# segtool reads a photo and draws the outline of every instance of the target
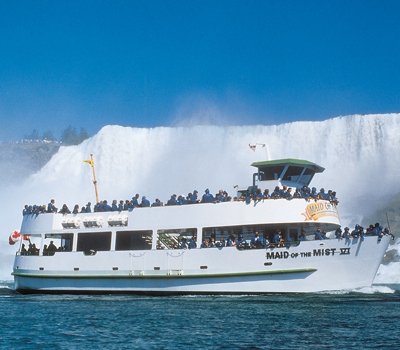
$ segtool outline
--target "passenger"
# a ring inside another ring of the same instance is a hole
[[[205,239],[202,241],[201,248],[208,248],[208,241],[209,240]]]
[[[338,239],[342,239],[342,230],[339,226],[335,231],[335,237]]]
[[[49,255],[48,250],[48,246],[45,244],[43,248],[43,250],[42,255],[45,256]]]
[[[215,239],[214,237],[210,237],[208,243],[208,247],[211,248],[215,247],[216,246]]]
[[[278,246],[281,240],[281,235],[280,231],[276,231],[273,237],[273,240],[272,241],[274,245]]]
[[[280,186],[276,186],[273,192],[272,192],[270,197],[273,199],[277,199],[281,198],[281,191],[279,187]]]
[[[263,193],[263,199],[270,199],[269,189],[265,189]]]
[[[55,200],[53,199],[52,198],[49,204],[48,202],[47,211],[49,213],[57,213],[58,209],[55,206]]]
[[[291,191],[293,190],[289,187],[283,194],[283,198],[287,198],[285,199],[290,200],[293,198]]]
[[[262,247],[268,247],[270,243],[268,238],[268,234],[265,232],[261,238],[260,236],[260,241],[262,245]]]
[[[35,243],[31,244],[29,244],[28,254],[31,255],[39,255],[39,249],[37,248],[36,247]]]
[[[71,213],[69,209],[66,204],[63,204],[63,205],[59,212],[60,213],[64,215],[69,214]]]
[[[156,202],[153,202],[151,206],[154,207],[158,207],[163,206],[163,204],[157,197],[155,201]]]
[[[91,213],[91,202],[88,202],[86,205],[85,212],[87,213]]]
[[[112,211],[112,207],[108,204],[107,200],[104,200],[103,203],[102,208],[103,210],[101,211],[107,212]]]
[[[354,229],[351,233],[351,236],[354,238],[358,238],[359,236],[359,226],[360,225],[356,224]]]
[[[179,195],[177,199],[177,205],[183,205],[187,204],[186,199],[181,195]]]
[[[293,195],[293,198],[302,198],[302,195],[299,189],[296,188],[296,189]]]
[[[229,195],[225,190],[223,193],[224,197],[224,201],[226,202],[230,202],[232,199],[230,195],[229,197]]]
[[[192,204],[192,199],[191,199],[193,195],[192,193],[188,193],[188,194],[185,199],[186,204]]]
[[[254,237],[251,239],[250,244],[251,248],[259,248],[260,246],[260,239],[259,234],[256,230]]]
[[[198,191],[196,190],[194,190],[192,195],[190,199],[190,203],[193,204],[197,203],[199,202],[198,197]]]
[[[366,235],[373,235],[374,233],[374,225],[370,224],[368,228],[366,230]]]
[[[27,205],[25,205],[23,211],[23,216],[28,215],[30,215],[32,212],[31,208]]]
[[[249,191],[246,191],[245,199],[245,203],[248,204],[252,203],[251,202],[252,197]]]
[[[225,198],[222,190],[218,190],[220,191],[216,194],[215,199],[215,200],[218,204],[220,202],[224,202]]]
[[[179,249],[187,249],[188,247],[187,243],[187,239],[184,237],[183,236],[180,240],[179,245]]]
[[[311,189],[307,186],[305,186],[305,188],[306,192],[303,195],[304,198],[308,201],[310,201],[311,197]]]
[[[197,248],[197,245],[196,238],[193,234],[190,240],[189,239],[188,247],[189,249],[193,249]]]
[[[280,247],[284,247],[285,245],[285,240],[282,234],[280,234],[279,248]]]
[[[202,197],[202,201],[200,202],[205,203],[210,203],[214,202],[214,198],[212,194],[210,193],[208,187],[205,191],[205,192]]]
[[[258,188],[256,191],[254,200],[257,202],[259,202],[264,199],[263,192],[262,194],[261,189]]]
[[[137,194],[133,197],[132,198],[132,202],[131,200],[132,206],[132,208],[136,208],[140,206],[138,200],[139,202],[139,194]]]
[[[231,247],[236,245],[235,239],[234,235],[230,234],[228,238],[226,244],[227,247]]]
[[[246,248],[248,245],[245,239],[244,240],[243,234],[240,233],[238,236],[237,245],[238,248],[241,249]]]
[[[311,199],[317,200],[318,198],[318,196],[317,189],[314,187],[313,186],[310,194]]]
[[[168,200],[166,205],[169,206],[177,205],[178,203],[176,199],[176,194],[173,194],[169,200]]]
[[[334,191],[332,191],[331,198],[330,200],[333,204],[338,205],[339,202],[336,196],[336,192]]]
[[[124,201],[122,200],[120,200],[118,206],[118,211],[120,212],[124,210]]]
[[[304,230],[302,230],[299,236],[299,241],[305,241],[306,239],[306,235]]]
[[[117,200],[114,199],[112,202],[111,207],[111,211],[119,211],[118,207]]]
[[[383,228],[379,223],[376,223],[374,229],[374,235],[379,236],[381,235]]]
[[[283,185],[282,189],[278,190],[280,191],[280,198],[285,198],[285,194],[287,191],[287,186]]]
[[[324,238],[323,233],[322,235],[321,229],[318,228],[315,233],[314,235],[314,239],[317,240],[323,240],[327,238]]]
[[[81,213],[86,213],[86,207],[84,206],[82,206],[80,212]]]
[[[94,209],[94,212],[100,212],[101,210],[101,204],[102,203],[98,202],[94,205],[93,211]]]
[[[144,196],[143,195],[141,203],[141,207],[150,207],[150,201]]]
[[[385,229],[384,227],[383,233],[382,231],[381,237],[384,235],[389,235],[393,238],[391,239],[395,239],[395,236],[391,233],[387,227]]]
[[[126,199],[123,207],[123,210],[132,210],[133,208],[132,203],[131,205],[131,201],[127,200]]]
[[[345,240],[346,238],[346,240],[350,238],[350,234],[348,226],[347,228],[346,226],[343,232],[343,235],[342,235]]]
[[[318,199],[323,200],[327,200],[328,198],[327,194],[325,192],[324,188],[321,188],[319,193],[318,194]]]
[[[27,255],[28,253],[27,248],[26,250],[25,244],[22,244],[21,246],[20,255]]]
[[[48,255],[52,256],[53,255],[54,255],[57,250],[57,247],[55,246],[53,241],[50,241],[50,243],[47,249]]]
[[[74,214],[78,214],[79,212],[79,206],[77,203],[74,207],[72,214],[73,213]]]
[[[226,245],[226,243],[223,235],[221,235],[220,241],[216,243],[216,246],[219,247],[225,247]]]

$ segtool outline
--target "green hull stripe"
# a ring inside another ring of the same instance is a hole
[[[269,271],[244,272],[234,273],[199,274],[195,274],[187,275],[183,274],[179,275],[177,270],[173,270],[173,274],[146,275],[130,274],[118,275],[119,274],[111,275],[95,275],[79,274],[79,272],[73,275],[71,274],[66,275],[54,274],[48,274],[16,272],[11,273],[16,277],[35,278],[52,278],[75,279],[151,279],[171,279],[180,278],[178,279],[187,278],[218,278],[241,277],[251,276],[270,275],[306,273],[311,273],[318,270],[314,268],[305,268],[303,269],[277,270]]]

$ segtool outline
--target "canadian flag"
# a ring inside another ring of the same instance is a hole
[[[10,245],[14,245],[20,238],[21,234],[17,231],[15,230],[9,237],[9,243]]]

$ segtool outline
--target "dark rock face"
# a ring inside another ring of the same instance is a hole
[[[12,184],[16,184],[22,181],[32,174],[41,169],[59,149],[61,145],[59,142],[36,141],[24,141],[26,140],[20,142],[0,143],[0,183],[2,186]]]

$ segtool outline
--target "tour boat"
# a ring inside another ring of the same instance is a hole
[[[243,294],[350,290],[371,285],[390,241],[389,234],[334,237],[334,231],[341,227],[338,211],[339,204],[328,199],[308,198],[256,198],[254,193],[269,189],[271,193],[276,186],[297,189],[309,186],[315,174],[323,172],[324,167],[299,158],[256,162],[250,165],[256,168],[251,185],[238,191],[238,197],[229,201],[153,207],[135,208],[131,210],[71,214],[47,213],[24,215],[20,231],[20,240],[13,267],[15,290],[22,293],[104,293],[169,294]],[[327,239],[315,239],[315,232],[327,232]],[[260,243],[253,244],[261,236]],[[30,253],[24,249],[30,245]],[[279,243],[275,238],[280,235]]]

